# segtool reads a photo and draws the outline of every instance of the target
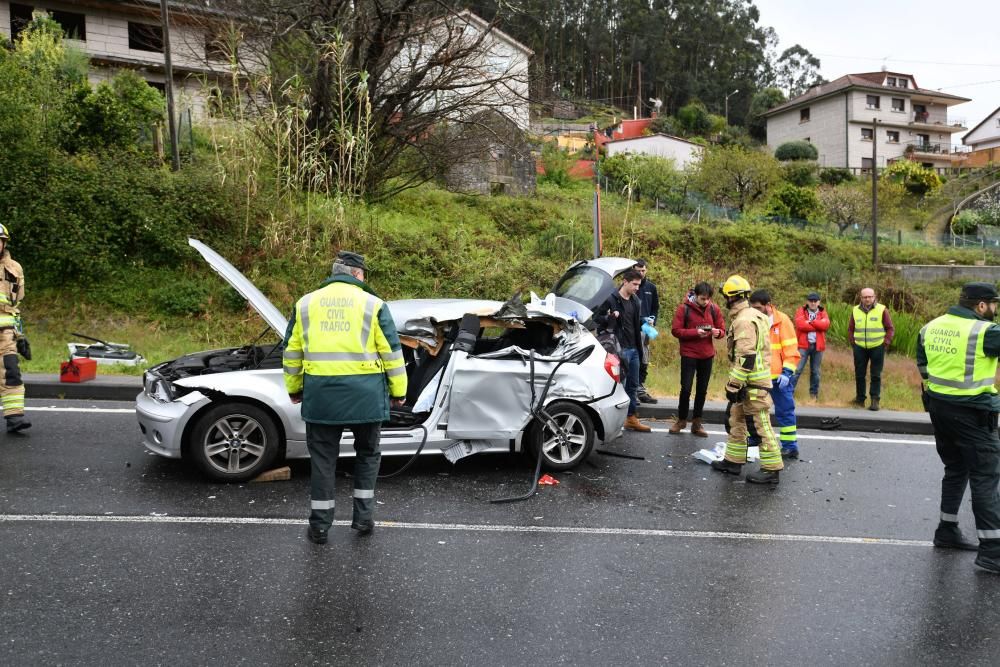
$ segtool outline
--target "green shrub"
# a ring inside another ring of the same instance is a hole
[[[855,180],[853,174],[848,168],[830,168],[822,169],[819,174],[819,179],[822,184],[834,186],[847,182],[852,182]]]
[[[205,312],[208,299],[209,291],[205,283],[191,279],[178,281],[155,288],[149,295],[151,301],[158,311],[167,316],[187,316],[198,315]]]
[[[542,162],[545,173],[538,178],[539,182],[552,184],[561,187],[567,187],[571,182],[569,171],[574,161],[568,152],[552,142],[546,142],[543,147],[542,154]]]
[[[678,109],[676,116],[676,120],[677,124],[685,135],[703,135],[709,132],[712,128],[713,121],[704,104],[698,101],[694,101]]]
[[[812,188],[795,186],[789,183],[784,183],[773,191],[769,199],[767,212],[772,215],[776,215],[806,220],[814,218],[819,210],[819,202],[815,192]]]
[[[813,144],[807,141],[790,141],[779,145],[775,152],[775,157],[780,161],[813,160],[818,160],[818,150]]]
[[[800,161],[788,162],[782,165],[782,176],[785,181],[793,185],[801,187],[810,187],[816,185],[817,164],[813,161]]]
[[[935,171],[910,160],[903,159],[893,162],[883,172],[880,178],[901,183],[909,193],[921,197],[938,188],[942,185],[942,181]]]
[[[839,283],[850,268],[838,259],[825,254],[819,254],[799,264],[793,271],[793,275],[798,283],[807,286],[819,288]]]
[[[972,209],[964,209],[955,216],[952,221],[951,226],[954,233],[963,235],[976,233],[978,227],[981,223],[981,218],[979,213]]]

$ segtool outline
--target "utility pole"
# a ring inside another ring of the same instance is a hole
[[[171,166],[173,171],[178,171],[180,167],[179,149],[174,104],[173,81],[169,25],[168,0],[160,0],[161,16],[161,25],[165,73],[165,91],[167,102],[168,125],[171,154]]]
[[[595,189],[593,199],[593,253],[594,258],[598,258],[602,256],[602,232],[600,202],[600,153],[595,139],[595,151],[597,151],[595,162]]]
[[[642,95],[642,62],[638,61],[637,65],[638,79],[638,84],[636,102],[637,113],[638,117],[641,117],[641,109],[643,96]]]
[[[878,233],[877,224],[878,216],[877,185],[878,181],[877,170],[877,118],[873,118],[872,131],[872,238],[872,256],[873,268],[878,268]]]
[[[726,125],[729,126],[728,119],[728,101],[729,97],[738,93],[740,89],[736,89],[730,93],[725,95],[725,117]]]

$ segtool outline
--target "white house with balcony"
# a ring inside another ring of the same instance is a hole
[[[883,71],[845,75],[831,82],[812,87],[803,94],[771,109],[766,113],[768,146],[772,151],[787,141],[806,140],[817,147],[820,165],[826,167],[844,167],[857,171],[883,167],[899,159],[908,158],[930,167],[941,169],[958,165],[966,149],[952,144],[952,135],[967,130],[964,119],[949,117],[948,108],[971,100],[966,98],[920,87],[912,74]]]
[[[32,19],[34,11],[45,11],[63,27],[68,44],[86,53],[92,62],[89,77],[93,84],[108,79],[118,70],[133,69],[151,85],[162,90],[165,84],[164,45],[159,0],[104,1],[98,0],[12,2],[0,0],[0,35],[13,40]],[[230,59],[223,41],[225,17],[204,6],[188,3],[170,2],[170,45],[175,95],[178,112],[189,110],[196,119],[205,115],[211,89],[226,82]],[[253,65],[245,50],[241,55],[241,67],[252,69]]]

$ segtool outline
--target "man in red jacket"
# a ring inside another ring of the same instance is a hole
[[[681,385],[677,419],[668,432],[678,435],[687,425],[689,402],[693,381],[697,375],[691,432],[696,436],[708,437],[703,427],[702,415],[715,354],[714,340],[725,336],[725,324],[719,307],[711,301],[715,289],[707,282],[699,282],[676,309],[670,333],[680,341],[681,366]]]
[[[820,295],[816,292],[810,292],[806,298],[806,304],[796,311],[794,321],[798,342],[800,359],[792,381],[796,386],[808,360],[810,367],[810,376],[809,393],[811,398],[817,399],[820,385],[820,370],[823,353],[825,349],[825,337],[830,325],[829,317],[824,307],[820,306]]]

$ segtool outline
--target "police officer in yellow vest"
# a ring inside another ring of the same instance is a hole
[[[962,288],[959,304],[921,328],[917,353],[917,365],[924,382],[924,402],[932,421],[938,453],[944,465],[939,524],[934,537],[934,546],[957,549],[978,550],[976,565],[995,573],[1000,573],[1000,441],[997,430],[997,418],[1000,406],[995,380],[1000,352],[1000,326],[994,323],[1000,295],[994,285],[987,283],[969,283]],[[963,538],[958,526],[958,513],[966,487],[970,486],[972,506],[979,540],[978,545]]]
[[[364,282],[366,267],[363,256],[347,251],[339,253],[333,265],[332,276],[323,287],[301,298],[297,303],[286,333],[283,360],[285,386],[293,403],[301,403],[311,464],[311,508],[307,538],[315,544],[325,544],[334,515],[335,498],[334,489],[336,466],[344,427],[353,431],[355,453],[352,527],[362,535],[370,534],[374,527],[374,490],[380,463],[379,439],[381,423],[389,420],[389,407],[403,404],[407,388],[407,378],[400,342],[388,307]]]
[[[894,333],[894,328],[888,311],[884,305],[876,302],[875,291],[871,288],[863,288],[860,294],[860,304],[854,307],[848,329],[848,338],[853,347],[856,384],[856,396],[852,403],[862,408],[865,404],[865,381],[869,363],[871,367],[870,398],[869,410],[876,411],[880,410],[881,376],[886,352],[891,344]]]
[[[759,484],[779,484],[779,472],[784,468],[779,442],[771,426],[769,412],[772,405],[770,390],[772,386],[770,357],[771,351],[769,332],[771,324],[768,316],[750,307],[748,299],[752,290],[747,280],[738,275],[728,277],[720,290],[726,300],[732,318],[727,338],[727,344],[731,366],[725,391],[728,400],[732,402],[729,425],[729,435],[723,460],[711,462],[712,468],[725,473],[739,475],[747,458],[747,422],[749,418],[761,440],[759,447],[761,467],[759,471],[747,475],[746,481]]]

